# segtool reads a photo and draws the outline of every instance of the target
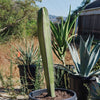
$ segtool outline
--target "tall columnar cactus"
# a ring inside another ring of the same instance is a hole
[[[38,35],[40,47],[40,49],[42,57],[43,64],[45,77],[47,86],[48,93],[51,97],[55,97],[54,82],[54,75],[53,62],[52,51],[51,40],[50,25],[48,14],[48,13],[47,9],[43,7],[43,8],[40,9],[38,13]]]

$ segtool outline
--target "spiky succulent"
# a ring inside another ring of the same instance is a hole
[[[37,59],[41,59],[39,51],[39,47],[38,46],[34,48],[34,46],[33,42],[29,43],[30,42],[25,41],[25,46],[24,43],[22,47],[18,46],[17,47],[15,50],[17,51],[16,57],[17,56],[16,58],[15,56],[15,63],[21,65],[31,65],[36,63],[37,61]],[[14,48],[15,48],[15,47],[14,46]]]
[[[72,58],[75,65],[76,73],[76,74],[84,77],[87,77],[95,75],[100,74],[100,69],[96,71],[91,71],[93,67],[99,59],[100,57],[100,43],[97,43],[91,51],[91,48],[93,40],[93,39],[94,38],[89,36],[87,40],[86,39],[86,43],[80,35],[80,47],[79,45],[80,51],[80,58],[78,52],[74,46],[72,45],[71,47],[67,42]]]
[[[69,44],[70,43],[74,35],[75,36],[74,34],[75,30],[75,25],[78,14],[72,21],[72,23],[70,20],[71,16],[70,11],[71,13],[71,7],[69,13],[69,14],[67,18],[66,19],[65,23],[64,23],[62,18],[61,23],[62,24],[57,24],[57,28],[56,25],[51,22],[50,23],[51,28],[53,35],[53,39],[52,43],[53,47],[52,47],[55,54],[57,56],[60,61],[62,61],[63,65],[65,65],[65,54],[67,46],[66,43],[67,40]],[[73,27],[73,30],[71,34],[70,33],[72,29]]]

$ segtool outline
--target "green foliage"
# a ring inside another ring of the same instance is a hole
[[[94,82],[90,84],[90,96],[91,100],[100,100],[100,82]]]
[[[0,77],[1,85],[4,86],[5,86],[5,82],[2,74],[2,70],[0,70]]]
[[[78,16],[75,17],[71,23],[70,22],[70,17],[71,17],[70,13],[71,9],[70,8],[69,14],[64,24],[63,19],[61,21],[61,25],[59,24],[58,23],[57,27],[51,22],[50,24],[53,35],[54,36],[53,39],[52,43],[53,47],[52,47],[54,52],[58,58],[58,59],[62,61],[63,65],[65,65],[65,56],[67,45],[66,44],[66,40],[69,44],[70,43],[74,35],[75,29],[75,25],[77,17]],[[74,32],[70,33],[72,29],[73,25],[74,26],[73,31]]]
[[[44,71],[46,82],[48,93],[51,97],[55,97],[54,81],[54,77],[53,64],[52,50],[51,41],[50,27],[50,23],[47,9],[45,8],[41,8],[38,13],[38,35],[40,47],[41,55],[42,55],[42,59],[44,70]]]
[[[12,74],[13,67],[12,60],[10,60],[10,68],[9,66],[10,75],[8,75],[8,74],[4,76],[3,73],[2,68],[0,71],[0,79],[2,87],[6,90],[4,91],[7,92],[9,94],[10,98],[15,99],[17,95],[15,92],[14,87],[13,78],[14,78]],[[12,52],[12,51],[11,50],[11,52]],[[11,56],[12,56],[12,55],[11,54]],[[16,82],[17,84],[17,81]]]
[[[40,0],[0,0],[0,37],[2,37],[1,39],[3,38],[4,40],[6,36],[6,40],[8,40],[12,34],[15,35],[24,36],[22,35],[32,34],[32,35],[36,33],[37,26],[36,24],[37,14],[38,8],[36,4],[36,1],[42,1]]]
[[[34,44],[31,42],[32,43],[27,42],[27,41],[26,39],[25,44],[23,44],[24,46],[25,47],[21,46],[23,47],[17,46],[16,49],[17,54],[16,52],[16,57],[14,57],[15,61],[16,64],[21,65],[26,65],[30,66],[30,65],[35,64],[39,61],[37,60],[42,58],[40,56],[39,52],[40,54],[39,47],[38,46],[34,48]]]
[[[96,71],[96,70],[100,69],[100,59],[99,59],[96,64],[93,68],[92,70]]]
[[[43,85],[44,76],[41,64],[40,62],[41,62],[39,58],[37,63],[36,67],[37,65],[35,75],[36,77],[34,81],[33,79],[33,83],[35,87],[34,90],[40,89]]]
[[[67,42],[70,51],[71,53],[72,58],[75,65],[75,71],[76,69],[75,74],[85,77],[87,77],[100,74],[99,71],[100,73],[100,69],[95,71],[91,71],[98,60],[99,60],[100,56],[100,43],[97,43],[91,51],[91,47],[93,40],[93,36],[92,38],[89,36],[86,42],[81,38],[83,37],[80,37],[80,48],[79,46],[80,50],[80,58],[76,49],[77,48],[74,48],[73,44],[71,47]]]

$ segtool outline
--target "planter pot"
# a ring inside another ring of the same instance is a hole
[[[35,97],[38,96],[44,93],[47,93],[47,89],[42,89],[34,91],[29,94],[29,100],[42,100]],[[70,93],[71,97],[66,99],[54,99],[56,100],[77,100],[77,97],[75,92],[71,90],[64,89],[60,88],[54,89],[57,91],[66,91],[69,95]],[[51,100],[52,99],[53,100],[53,99],[52,97],[51,99],[48,100]],[[49,99],[45,99],[47,100]],[[43,98],[42,97],[42,99],[43,99]]]
[[[20,65],[18,66],[19,70],[21,83],[24,88],[33,89],[34,89],[33,80],[34,78],[35,80],[35,77],[36,65],[32,65],[28,66],[24,65]]]
[[[68,77],[69,75],[69,83],[70,89],[74,90],[77,94],[78,100],[88,100],[88,91],[86,86],[84,86],[84,83],[89,84],[90,84],[91,80],[90,82],[91,77],[83,77],[76,75],[69,74]]]

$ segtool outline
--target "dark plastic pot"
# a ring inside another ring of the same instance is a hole
[[[91,77],[82,77],[78,75],[74,75],[70,74],[68,75],[69,77],[69,83],[70,89],[74,90],[77,94],[78,100],[88,100],[88,89],[87,88],[84,84],[84,83],[88,85],[88,83],[89,85],[91,81]]]
[[[41,95],[43,93],[47,92],[47,89],[42,89],[34,91],[29,94],[29,100],[41,100],[34,97]],[[75,92],[71,90],[64,89],[60,88],[58,88],[54,90],[58,90],[65,91],[71,94],[73,96],[69,98],[67,99],[63,99],[66,100],[77,100],[77,97]]]
[[[24,86],[26,88],[30,89],[34,89],[33,81],[31,80],[35,79],[35,77],[36,65],[29,65],[31,66],[23,65],[19,65],[18,68],[19,68],[20,78],[22,86]],[[26,83],[27,81],[27,85]]]

